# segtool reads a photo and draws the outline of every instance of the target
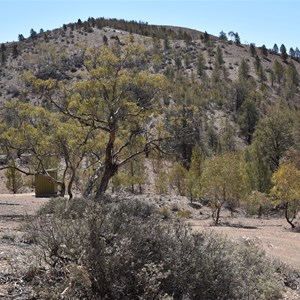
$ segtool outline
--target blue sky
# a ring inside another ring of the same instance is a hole
[[[154,0],[150,1],[136,0],[129,1],[121,0],[55,0],[51,1],[37,0],[28,1],[0,0],[0,43],[17,40],[19,33],[27,37],[31,28],[38,31],[42,28],[46,30],[60,27],[65,23],[75,22],[79,18],[83,21],[90,17],[122,18],[128,20],[144,21],[151,24],[166,25],[175,25],[205,31],[218,36],[222,29],[226,34],[230,31],[238,32],[241,38],[242,43],[254,43],[258,46],[264,44],[269,48],[273,47],[275,42],[279,46],[283,43],[287,49],[291,48],[300,47],[299,23],[300,19],[300,0],[223,0],[174,0]]]

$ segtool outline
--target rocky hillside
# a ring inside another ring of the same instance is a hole
[[[45,79],[51,78],[71,84],[84,78],[85,64],[85,56],[87,49],[100,47],[104,45],[123,47],[128,42],[139,43],[145,47],[147,60],[151,72],[164,74],[169,82],[169,87],[163,98],[163,111],[166,122],[165,126],[175,137],[176,142],[170,145],[173,149],[177,149],[184,161],[190,162],[193,147],[198,143],[208,154],[224,149],[230,151],[243,148],[251,143],[258,120],[267,115],[271,108],[275,106],[298,112],[300,106],[299,79],[300,65],[298,52],[294,52],[292,57],[283,52],[279,53],[276,48],[271,50],[264,47],[257,47],[253,44],[247,45],[240,43],[238,33],[231,32],[227,35],[223,31],[218,37],[194,30],[178,27],[149,25],[145,23],[127,22],[123,20],[90,19],[88,21],[64,24],[61,28],[46,32],[42,30],[38,33],[32,30],[29,38],[25,39],[23,35],[19,35],[19,42],[1,44],[0,91],[1,103],[17,98],[25,102],[40,104],[40,99],[29,91],[26,79],[33,74],[36,78]],[[171,122],[173,117],[179,122]]]
[[[18,42],[2,44],[1,51],[0,85],[1,87],[0,96],[5,100],[20,96],[24,88],[22,84],[22,76],[25,71],[30,70],[42,78],[53,77],[59,79],[75,79],[79,77],[77,73],[83,67],[84,53],[87,48],[98,47],[107,42],[110,46],[116,42],[122,44],[129,34],[133,34],[135,41],[143,44],[152,51],[153,65],[155,72],[180,72],[182,76],[191,77],[196,81],[200,79],[199,73],[203,73],[211,78],[216,67],[216,62],[219,58],[217,48],[221,50],[222,69],[223,75],[229,82],[238,80],[240,66],[243,59],[248,65],[250,78],[256,82],[259,87],[262,82],[269,89],[273,99],[278,93],[278,88],[280,84],[276,84],[276,72],[274,64],[276,60],[285,69],[292,63],[299,74],[300,65],[296,58],[287,57],[283,59],[281,55],[270,50],[258,48],[253,45],[245,45],[229,39],[226,34],[218,38],[205,33],[189,29],[177,27],[157,26],[119,20],[90,19],[85,22],[79,21],[51,31],[37,33],[33,30],[30,37],[26,39],[21,34]],[[203,57],[202,66],[199,67],[199,54]]]

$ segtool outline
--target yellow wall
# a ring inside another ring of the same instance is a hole
[[[35,176],[35,191],[36,197],[44,197],[56,195],[58,190],[57,185],[57,184],[52,182],[47,176],[38,174],[36,175]],[[55,170],[50,170],[52,171],[48,171],[49,175],[56,179],[57,177],[57,171]]]

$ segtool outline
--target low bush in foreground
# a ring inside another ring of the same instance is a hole
[[[121,201],[117,203],[107,201],[103,204],[87,203],[80,199],[69,201],[60,198],[51,201],[28,226],[28,230],[37,245],[37,265],[31,267],[26,278],[34,289],[36,299],[150,299],[231,299],[279,299],[279,285],[274,277],[274,271],[271,264],[265,257],[262,251],[253,245],[239,244],[228,241],[222,236],[210,233],[195,233],[187,226],[177,222],[172,223],[163,221],[161,215],[151,206],[141,202]]]

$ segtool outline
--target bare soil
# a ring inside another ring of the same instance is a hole
[[[32,248],[26,239],[25,233],[22,228],[22,226],[27,218],[35,214],[35,212],[48,200],[44,198],[35,198],[35,194],[32,193],[28,194],[19,194],[15,195],[9,194],[0,194],[0,299],[25,299],[21,290],[16,294],[15,288],[13,295],[11,292],[14,285],[22,285],[22,278],[16,278],[15,274],[18,274],[30,265],[31,262]]]
[[[258,218],[248,218],[241,216],[232,217],[224,211],[222,221],[223,226],[212,226],[209,209],[204,207],[196,209],[191,207],[185,198],[175,197],[163,198],[158,196],[152,198],[160,208],[166,207],[170,209],[177,207],[182,204],[183,210],[192,210],[192,218],[186,220],[196,231],[205,231],[209,230],[224,234],[230,239],[235,240],[243,239],[250,242],[254,242],[263,248],[268,256],[273,258],[293,269],[299,274],[300,270],[300,233],[292,232],[283,219],[277,218],[262,219]],[[16,271],[28,266],[30,263],[31,246],[27,242],[21,225],[23,224],[27,216],[32,216],[42,205],[48,201],[46,198],[36,198],[33,193],[16,195],[6,194],[0,194],[0,299],[27,299],[20,297],[12,297],[10,293],[12,286],[17,282],[11,277]],[[291,285],[287,284],[286,291],[284,299],[300,299],[300,287],[297,281]]]

